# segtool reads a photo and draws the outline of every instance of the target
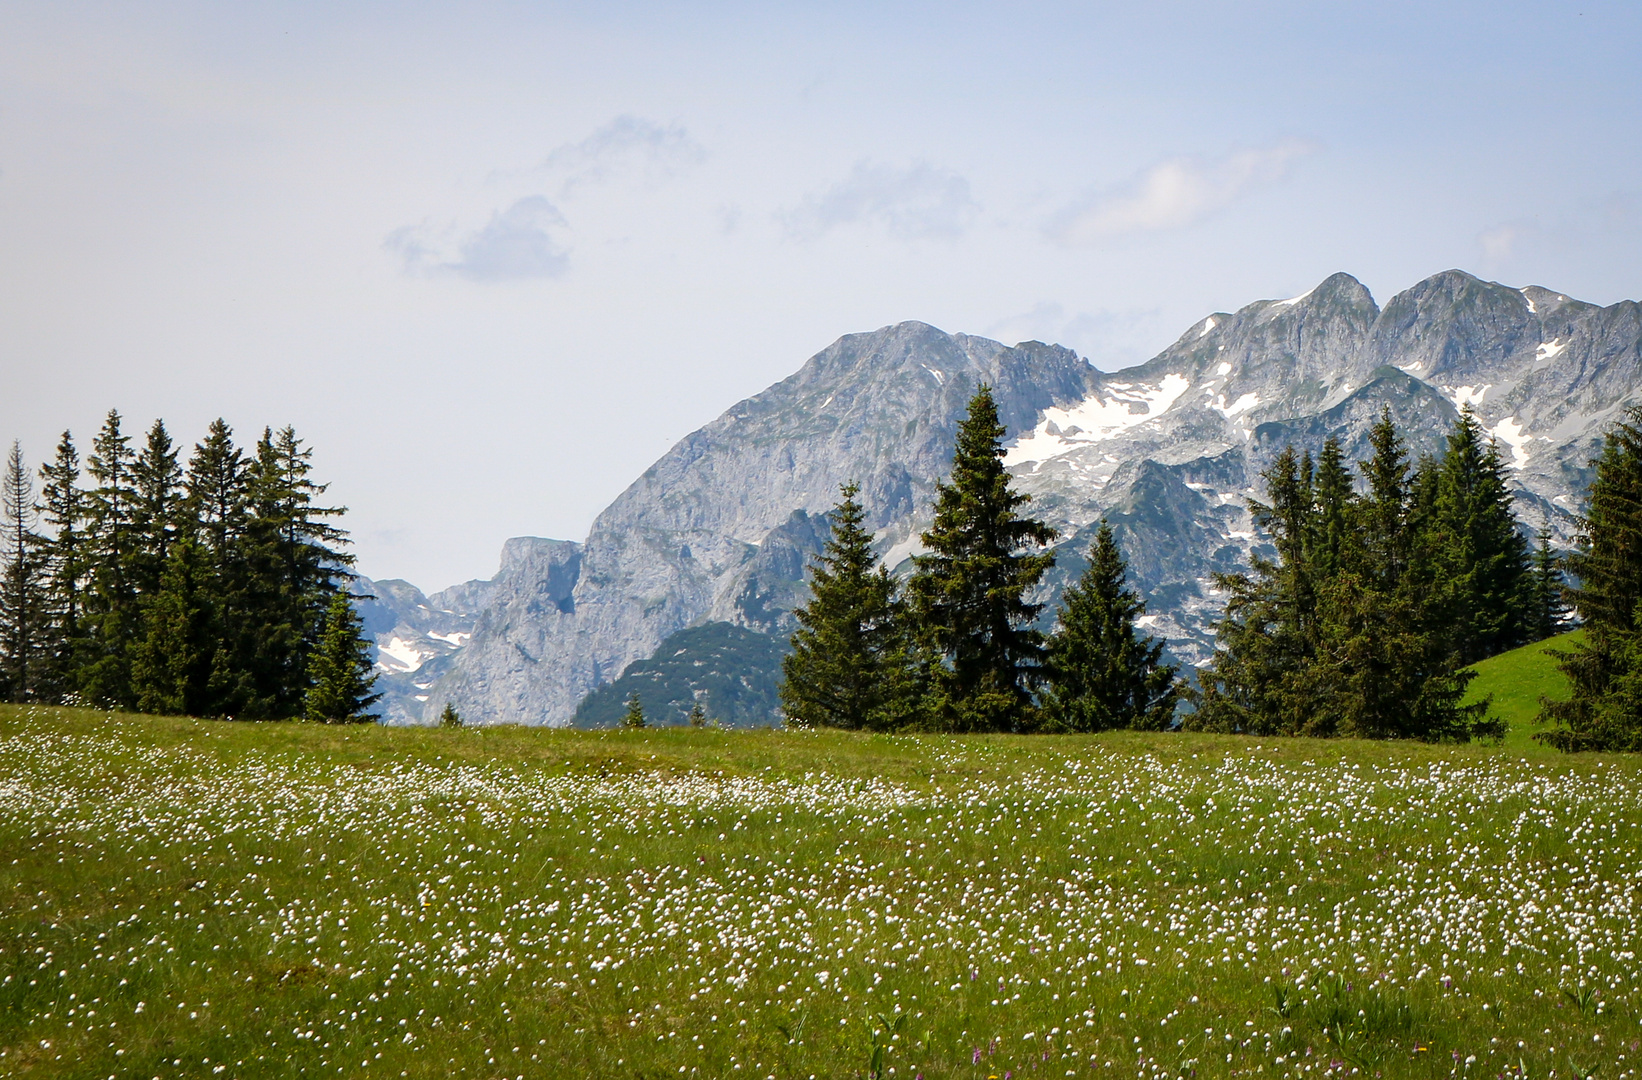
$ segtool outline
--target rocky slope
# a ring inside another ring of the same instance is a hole
[[[855,478],[888,562],[902,565],[927,519],[934,479],[945,472],[958,419],[976,384],[992,383],[1012,439],[1006,462],[1062,537],[1052,595],[1080,570],[1092,527],[1103,515],[1113,522],[1150,609],[1148,624],[1187,663],[1206,659],[1219,604],[1208,575],[1242,566],[1255,538],[1244,506],[1265,463],[1289,442],[1315,449],[1329,434],[1341,438],[1353,458],[1366,456],[1366,429],[1389,407],[1417,453],[1437,450],[1460,405],[1469,403],[1510,454],[1523,521],[1568,537],[1603,425],[1642,391],[1642,310],[1634,301],[1601,308],[1540,288],[1515,289],[1449,270],[1397,295],[1382,310],[1357,280],[1337,273],[1303,296],[1208,315],[1159,356],[1135,368],[1105,375],[1065,349],[1031,342],[1012,347],[911,322],[841,339],[788,378],[733,408],[671,449],[598,518],[585,544],[529,540],[494,583],[469,643],[418,704],[429,718],[448,700],[477,722],[568,723],[585,694],[612,681],[680,629],[716,621],[782,635],[803,592],[803,566],[827,534],[824,518],[842,482]]]

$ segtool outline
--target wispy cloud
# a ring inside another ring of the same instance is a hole
[[[1523,230],[1520,226],[1512,224],[1502,224],[1484,230],[1476,237],[1485,257],[1492,260],[1507,259],[1512,255],[1517,243],[1523,235]]]
[[[1045,234],[1052,240],[1070,246],[1090,244],[1123,234],[1169,230],[1188,226],[1228,206],[1258,188],[1280,181],[1288,174],[1294,162],[1314,151],[1313,144],[1291,139],[1265,148],[1244,149],[1215,160],[1183,156],[1161,162],[1114,190],[1092,192],[1061,210],[1046,223]]]
[[[650,183],[659,183],[704,159],[707,151],[678,124],[662,125],[630,114],[617,117],[578,142],[564,144],[550,152],[537,169],[555,180],[560,199],[573,197],[579,188],[602,183],[617,177],[636,175]]]
[[[979,209],[972,197],[967,179],[953,171],[918,162],[904,169],[862,161],[855,166],[850,176],[781,215],[790,234],[799,239],[815,239],[840,226],[858,223],[876,225],[900,240],[955,239],[965,232]]]
[[[517,200],[506,209],[495,212],[483,227],[451,238],[442,244],[426,225],[402,227],[389,235],[383,245],[400,259],[406,272],[426,276],[450,275],[477,282],[501,282],[555,277],[563,274],[569,265],[567,252],[550,230],[565,228],[565,218],[544,195],[531,195]]]

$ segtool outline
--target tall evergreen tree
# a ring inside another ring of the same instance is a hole
[[[1045,638],[1033,625],[1043,606],[1027,600],[1055,559],[1050,552],[1037,550],[1053,541],[1056,532],[1042,522],[1020,514],[1030,497],[1014,490],[1002,462],[1004,433],[990,388],[983,385],[971,399],[965,420],[960,424],[950,478],[937,486],[934,522],[921,537],[927,553],[915,557],[915,574],[909,587],[915,622],[922,644],[933,658],[929,722],[940,729],[962,731],[1028,731],[1034,723],[1033,691],[1042,678]]]
[[[1466,405],[1450,434],[1438,481],[1433,519],[1436,580],[1442,590],[1442,621],[1452,649],[1463,664],[1469,664],[1525,642],[1524,612],[1528,587],[1527,545],[1518,529],[1497,445],[1485,440],[1483,429]]]
[[[21,702],[41,701],[50,655],[47,635],[50,629],[48,601],[49,571],[43,541],[37,531],[38,519],[31,474],[25,467],[20,443],[14,441],[8,457],[0,493],[0,511],[3,515],[4,540],[0,542],[0,687],[8,701]]]
[[[117,411],[111,409],[87,459],[88,471],[94,486],[87,494],[86,543],[88,577],[83,604],[84,646],[77,664],[77,683],[85,699],[99,706],[130,707],[133,703],[130,685],[130,647],[139,627],[137,595],[130,577],[134,540],[133,518],[135,509],[134,456]]]
[[[864,528],[865,512],[858,500],[859,486],[851,481],[841,486],[841,499],[830,515],[832,533],[821,555],[811,566],[811,599],[793,612],[799,626],[791,638],[792,651],[783,661],[782,706],[790,724],[880,730],[896,726],[906,718],[907,655],[901,606],[895,581],[873,555],[871,534]]]
[[[40,501],[47,565],[47,653],[42,681],[48,701],[74,700],[80,690],[79,664],[86,651],[82,622],[89,555],[83,527],[87,514],[87,499],[80,485],[81,469],[80,457],[68,430],[61,435],[54,460],[41,468],[42,487]]]
[[[368,722],[372,720],[371,708],[383,695],[372,690],[376,678],[362,623],[348,596],[339,591],[330,600],[319,641],[309,660],[310,686],[305,698],[304,716],[310,721],[332,723]]]
[[[1527,611],[1525,625],[1529,640],[1542,640],[1560,632],[1562,621],[1566,614],[1566,606],[1563,599],[1565,585],[1561,568],[1561,559],[1550,546],[1550,533],[1543,529],[1538,536],[1538,545],[1533,556],[1529,579]]]
[[[171,544],[160,586],[144,600],[143,636],[133,646],[132,681],[136,707],[142,712],[164,715],[210,715],[209,685],[215,633],[208,591],[210,581],[201,547],[186,536]]]
[[[162,420],[156,420],[150,429],[145,444],[132,464],[132,494],[130,575],[133,588],[139,597],[158,592],[167,567],[171,549],[182,527],[183,478],[176,448]]]
[[[631,730],[643,729],[649,726],[638,693],[633,692],[626,703],[626,710],[621,719],[621,728]]]
[[[204,439],[195,445],[188,464],[185,482],[187,510],[193,535],[201,549],[215,627],[207,688],[201,710],[205,715],[264,718],[251,660],[258,647],[258,637],[270,629],[259,624],[263,613],[253,601],[253,582],[244,541],[250,520],[247,462],[242,451],[234,444],[231,429],[221,418],[212,422]]]
[[[1043,706],[1046,731],[1091,732],[1119,728],[1162,730],[1171,723],[1179,693],[1174,667],[1160,662],[1163,643],[1137,631],[1136,620],[1145,612],[1145,603],[1126,585],[1126,565],[1109,525],[1102,520],[1091,548],[1088,567],[1077,583],[1064,593],[1059,626],[1049,640],[1047,655],[1049,690]]]
[[[1573,695],[1564,703],[1542,699],[1542,720],[1554,723],[1555,728],[1536,737],[1563,751],[1603,750],[1642,751],[1642,406],[1631,405],[1607,433],[1595,469],[1588,510],[1582,522],[1577,545],[1565,558],[1570,577],[1578,584],[1566,591],[1586,630],[1583,640],[1559,655],[1561,669],[1568,677]]]

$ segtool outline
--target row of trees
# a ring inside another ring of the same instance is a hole
[[[117,412],[110,411],[83,464],[71,434],[64,432],[53,460],[40,470],[38,496],[19,444],[11,448],[0,499],[5,534],[0,546],[0,694],[12,702],[79,703],[155,713],[270,720],[300,716],[329,721],[363,719],[374,701],[369,651],[345,586],[353,578],[345,533],[335,522],[345,510],[320,504],[326,485],[313,482],[310,451],[290,428],[267,430],[249,453],[235,445],[229,425],[216,420],[185,462],[162,421],[155,421],[142,444],[134,448]]]
[[[1554,632],[1561,614],[1561,574],[1544,536],[1533,559],[1515,519],[1501,455],[1468,409],[1461,412],[1442,458],[1427,456],[1411,469],[1406,449],[1387,412],[1371,431],[1372,456],[1354,477],[1337,441],[1328,439],[1316,461],[1287,449],[1263,475],[1270,502],[1251,504],[1256,525],[1271,537],[1277,557],[1252,559],[1252,571],[1217,578],[1230,597],[1213,661],[1200,675],[1199,707],[1184,720],[1189,729],[1246,733],[1463,740],[1504,730],[1483,702],[1461,705],[1473,662]]]
[[[783,706],[790,723],[873,730],[1006,731],[1094,731],[1117,727],[1161,728],[1171,722],[1180,688],[1173,668],[1161,661],[1162,644],[1135,633],[1135,621],[1145,606],[1126,584],[1124,564],[1110,529],[1102,525],[1091,548],[1089,569],[1065,595],[1057,629],[1048,636],[1034,626],[1044,607],[1029,600],[1055,559],[1045,548],[1055,539],[1054,529],[1021,513],[1030,498],[1014,490],[1002,463],[1004,429],[989,388],[981,387],[959,429],[950,478],[937,486],[934,521],[922,537],[924,549],[904,587],[875,559],[856,485],[847,484],[832,515],[833,535],[812,571],[812,599],[795,613],[799,626],[784,664]]]
[[[989,388],[981,388],[959,430],[950,480],[937,485],[935,517],[904,586],[876,561],[853,483],[832,514],[833,536],[812,570],[812,599],[799,611],[781,694],[789,722],[874,730],[1075,731],[1172,726],[1180,699],[1193,699],[1184,726],[1215,731],[1461,740],[1499,731],[1485,704],[1462,704],[1471,662],[1555,631],[1562,616],[1560,571],[1545,537],[1532,557],[1513,517],[1504,463],[1469,410],[1461,413],[1443,456],[1412,465],[1387,413],[1372,431],[1373,456],[1355,476],[1336,440],[1327,442],[1317,460],[1286,450],[1264,474],[1270,502],[1251,506],[1257,523],[1274,541],[1277,558],[1253,558],[1251,572],[1218,578],[1231,596],[1214,659],[1189,692],[1162,658],[1163,645],[1136,627],[1146,606],[1127,585],[1125,564],[1110,528],[1102,521],[1090,550],[1088,570],[1065,594],[1051,633],[1037,629],[1044,606],[1030,601],[1053,562],[1054,530],[1022,513],[1030,498],[1013,490],[1001,460],[1003,432]]]

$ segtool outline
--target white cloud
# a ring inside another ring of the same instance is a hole
[[[1518,240],[1523,236],[1523,230],[1515,225],[1503,224],[1485,230],[1476,237],[1485,256],[1490,259],[1504,259],[1510,257]]]
[[[409,226],[393,231],[383,245],[399,257],[407,273],[430,276],[451,275],[477,282],[494,282],[548,278],[562,275],[569,265],[566,251],[550,230],[564,228],[565,218],[549,200],[540,194],[518,199],[505,210],[495,212],[485,225],[441,244],[426,226]]]
[[[622,114],[578,142],[565,144],[553,150],[541,163],[537,170],[557,180],[559,198],[571,198],[580,187],[599,184],[620,176],[635,175],[652,184],[661,182],[706,158],[705,150],[691,138],[685,128],[677,124],[661,125],[640,117]]]
[[[1188,226],[1226,207],[1252,191],[1285,178],[1293,162],[1314,151],[1312,144],[1292,139],[1269,147],[1240,150],[1214,161],[1195,157],[1172,158],[1157,164],[1115,190],[1090,193],[1054,215],[1044,229],[1048,238],[1069,246],[1089,244],[1122,234],[1168,230]]]
[[[978,211],[966,179],[953,171],[918,162],[904,169],[862,161],[856,164],[850,176],[820,194],[812,195],[782,216],[789,233],[798,239],[815,239],[840,226],[859,223],[876,225],[898,239],[954,239],[963,234]]]

